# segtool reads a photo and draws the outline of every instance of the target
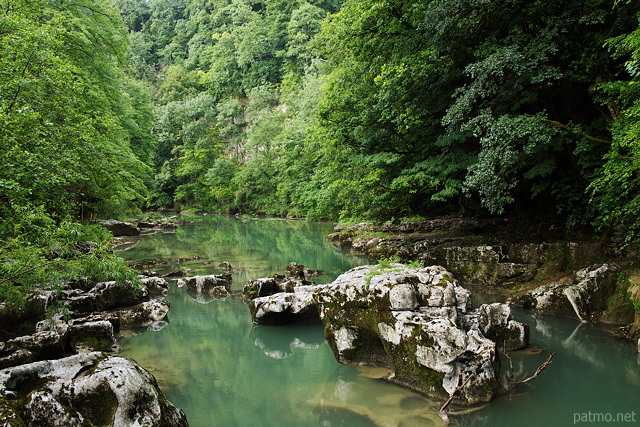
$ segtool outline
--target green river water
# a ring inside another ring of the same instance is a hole
[[[185,411],[191,427],[218,426],[418,426],[443,425],[435,408],[442,404],[378,379],[381,372],[375,369],[359,369],[338,364],[326,342],[321,325],[274,327],[252,325],[248,307],[239,297],[242,287],[250,279],[281,273],[288,262],[298,262],[310,268],[326,270],[327,274],[315,280],[325,284],[352,267],[367,263],[367,258],[354,256],[326,244],[322,237],[332,231],[331,224],[296,221],[245,219],[221,216],[205,216],[172,232],[142,236],[138,244],[118,254],[126,259],[138,262],[147,262],[158,259],[199,258],[185,262],[172,261],[152,267],[159,275],[177,270],[191,270],[188,274],[219,274],[218,265],[225,260],[234,266],[232,296],[225,300],[206,300],[174,286],[167,298],[172,307],[164,325],[126,337],[121,344],[121,356],[133,358],[154,375],[166,397]],[[551,352],[557,352],[552,364],[521,393],[500,397],[489,404],[452,417],[453,425],[486,426],[640,425],[640,359],[632,346],[609,337],[592,327],[571,320],[549,317],[535,317],[525,312],[515,312],[516,319],[529,323],[532,343],[541,348],[540,352],[523,351],[511,353],[516,376],[531,375]]]

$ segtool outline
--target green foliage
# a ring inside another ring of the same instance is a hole
[[[155,150],[152,207],[176,206],[210,210],[302,216],[317,219],[384,219],[452,213],[556,215],[571,224],[591,221],[596,214],[601,225],[625,224],[632,240],[639,229],[634,214],[638,207],[637,163],[638,111],[638,3],[607,0],[580,2],[432,0],[424,3],[395,0],[300,1],[152,0],[146,2],[118,0],[132,42],[127,55],[134,75],[147,80],[147,85],[130,87],[132,109],[122,109],[114,118],[134,154],[149,164],[149,153]],[[143,106],[150,87],[156,90],[154,135],[149,136],[149,113]],[[0,181],[5,192],[16,191],[12,180]],[[111,38],[123,36],[114,29],[105,31]],[[111,57],[124,57],[120,48]],[[587,188],[594,203],[587,203]]]
[[[145,158],[154,150],[153,141],[145,132],[151,128],[148,102],[133,82],[128,82],[131,95],[125,95],[121,83],[125,78],[120,66],[124,58],[124,32],[116,10],[104,2],[76,2],[68,5],[56,2],[5,1],[0,7],[6,12],[1,16],[0,50],[0,157],[3,166],[0,176],[0,211],[10,212],[10,203],[21,205],[33,203],[60,217],[70,215],[91,218],[101,214],[119,215],[137,210],[146,191],[144,182],[150,175],[150,169],[134,154],[133,149]]]
[[[370,269],[365,279],[365,284],[369,285],[373,277],[389,272],[397,272],[402,271],[402,268],[394,266],[401,263],[398,257],[393,257],[391,258],[383,258],[378,260],[378,264],[374,267]]]
[[[123,259],[107,252],[113,236],[105,229],[95,225],[85,225],[68,221],[57,223],[40,206],[15,207],[11,217],[0,220],[0,238],[2,242],[0,253],[0,301],[7,301],[19,305],[23,303],[31,290],[43,288],[57,290],[71,280],[83,280],[90,283],[109,280],[115,280],[123,286],[136,286],[138,282],[137,273],[125,264]]]
[[[640,90],[638,83],[640,64],[640,26],[633,31],[608,41],[616,57],[628,58],[625,64],[626,75],[621,74],[621,80],[600,84],[600,98],[604,105],[608,106],[613,115],[613,141],[608,152],[604,157],[604,162],[597,177],[593,180],[590,187],[592,198],[600,213],[595,224],[601,227],[617,225],[624,229],[625,244],[633,244],[637,246],[640,242],[640,221],[637,214],[640,207],[640,177],[637,173],[640,169]]]

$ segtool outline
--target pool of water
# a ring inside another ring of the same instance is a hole
[[[283,271],[285,265],[293,261],[328,272],[318,282],[329,282],[347,269],[367,263],[367,258],[354,256],[326,244],[322,237],[332,231],[332,224],[295,221],[243,219],[210,215],[171,232],[143,236],[137,245],[119,254],[129,260],[147,262],[158,259],[197,258],[186,262],[175,261],[152,266],[159,274],[186,269],[191,274],[218,274],[217,265],[226,260],[233,265],[233,295],[225,300],[204,300],[182,288],[172,287],[172,293],[166,297],[171,306],[165,327],[133,334],[123,340],[121,355],[135,359],[155,376],[166,397],[185,411],[191,426],[417,426],[442,425],[436,409],[443,402],[434,402],[413,392],[378,379],[384,372],[337,364],[325,340],[321,325],[275,327],[253,325],[247,306],[239,297],[242,287],[251,278],[266,277]],[[451,408],[453,424],[469,426],[560,426],[578,424],[597,425],[598,417],[625,415],[640,424],[640,362],[632,346],[609,337],[594,328],[570,320],[550,317],[534,317],[525,312],[515,312],[517,319],[531,324],[531,341],[541,350],[511,353],[516,379],[532,374],[551,352],[558,352],[552,363],[530,386],[519,387],[514,394],[501,397],[487,405],[467,410]]]

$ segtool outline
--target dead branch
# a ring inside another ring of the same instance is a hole
[[[509,361],[509,374],[508,381],[509,379],[508,388],[509,392],[511,392],[514,386],[518,384],[522,384],[527,383],[538,377],[543,370],[551,363],[553,358],[556,354],[556,352],[552,353],[544,363],[538,367],[535,373],[531,376],[524,379],[520,381],[514,382],[513,362],[506,350],[506,342],[505,342],[502,353]]]
[[[550,364],[551,364],[553,358],[556,354],[556,352],[553,352],[543,364],[539,366],[535,373],[531,376],[515,384],[524,383],[526,383],[532,380],[537,378],[542,371]]]
[[[514,384],[514,377],[513,362],[506,350],[506,341],[507,340],[503,341],[503,350],[502,352],[505,357],[509,360],[509,372],[508,374],[509,376],[508,381],[509,379],[509,384],[508,389],[510,393]]]
[[[476,373],[477,372],[473,372],[472,374],[468,376],[461,386],[456,387],[450,394],[449,398],[442,406],[439,411],[439,415],[447,425],[450,421],[448,416],[445,411],[448,406],[453,400],[456,394],[462,390]]]

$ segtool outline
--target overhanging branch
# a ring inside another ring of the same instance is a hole
[[[579,133],[579,135],[592,142],[603,144],[611,145],[613,142],[611,141],[598,138],[588,135],[584,133]],[[570,130],[572,129],[568,126],[559,122],[552,120],[546,119],[543,121],[547,124],[564,129]]]

